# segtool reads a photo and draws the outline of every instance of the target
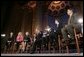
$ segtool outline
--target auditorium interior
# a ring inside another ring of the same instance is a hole
[[[65,53],[68,54],[73,53],[73,54],[77,53],[77,55],[83,53],[83,1],[30,1],[26,0],[22,1],[24,0],[19,1],[15,0],[17,1],[2,1],[1,4],[1,55],[3,55],[3,56],[7,54],[28,54],[26,55],[31,54],[61,54]],[[75,28],[73,25],[73,31],[74,39],[70,38],[71,37],[69,33],[69,31],[66,36],[68,36],[68,37],[65,41],[64,34],[62,34],[62,28],[68,23],[69,17],[67,14],[67,9],[70,9],[68,8],[73,9],[73,13],[75,13],[78,15],[73,18],[73,19],[77,19],[75,21],[78,26],[74,25],[78,28]],[[19,42],[17,42],[17,39],[19,34],[22,34],[23,40],[23,41]],[[29,34],[30,42],[28,42],[24,41],[24,37],[25,39],[25,34]],[[15,35],[14,36],[13,39],[11,40],[8,38],[12,38],[10,35],[11,34]],[[18,47],[17,49],[17,45],[19,45]],[[35,41],[34,39],[35,37]]]

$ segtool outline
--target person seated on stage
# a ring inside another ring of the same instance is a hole
[[[56,35],[54,31],[54,29],[52,29],[49,36],[50,36],[49,40],[51,45],[55,47],[56,41]]]
[[[22,51],[20,50],[24,51],[25,47],[24,49],[24,43],[23,38],[24,38],[22,34],[22,32],[19,32],[16,38],[17,46],[17,50]]]
[[[36,34],[34,32],[33,39],[33,44],[36,40]]]
[[[7,49],[10,49],[12,46],[13,48],[13,46],[15,39],[12,31],[8,37],[7,44]]]
[[[46,47],[48,51],[49,45],[48,47],[49,41],[49,32],[47,32],[46,37]]]
[[[41,49],[42,37],[43,33],[41,32],[40,32],[36,34],[36,39],[34,43],[32,44],[31,51],[30,53],[34,53],[36,49],[36,47],[39,47]]]
[[[43,32],[42,41],[42,46],[46,48],[47,48],[47,32],[45,31]]]
[[[26,51],[28,47],[27,46],[31,44],[31,40],[30,37],[29,32],[26,32],[25,35],[24,39],[25,45],[25,49]]]
[[[5,47],[7,50],[6,46],[7,48],[7,35],[5,34],[1,34],[1,53],[2,53],[6,52]]]
[[[68,22],[69,23],[65,25],[61,30],[65,43],[68,38],[69,40],[68,35],[69,34],[70,35],[70,39],[74,40],[75,39],[74,28],[77,28],[78,24],[76,23],[77,19],[78,16],[75,14],[74,15],[73,9],[69,8],[71,9],[67,9],[67,13],[69,17]],[[66,42],[66,44],[67,44],[67,43]]]
[[[43,49],[48,50],[48,47],[50,35],[50,33],[49,35],[50,31],[46,31],[46,29],[43,33],[42,40],[42,45]]]

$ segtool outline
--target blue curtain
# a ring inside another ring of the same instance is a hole
[[[60,17],[59,15],[59,24],[60,22],[59,27],[62,28],[66,23],[67,25],[68,20],[68,16],[67,13],[63,13]],[[48,15],[48,24],[50,27],[51,28],[55,30],[57,30],[58,29],[56,24],[55,23],[55,19],[57,19],[52,16]]]

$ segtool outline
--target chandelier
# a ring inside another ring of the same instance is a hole
[[[28,1],[28,6],[32,8],[36,7],[36,1],[30,1],[29,3]]]
[[[58,11],[66,7],[66,2],[64,1],[52,1],[49,6],[48,9],[50,9],[52,11]]]

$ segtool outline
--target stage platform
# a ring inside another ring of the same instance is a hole
[[[50,53],[42,54],[44,53],[40,54],[31,54],[25,53],[21,53],[19,54],[1,54],[1,56],[83,56],[83,53],[52,53],[48,54]]]

